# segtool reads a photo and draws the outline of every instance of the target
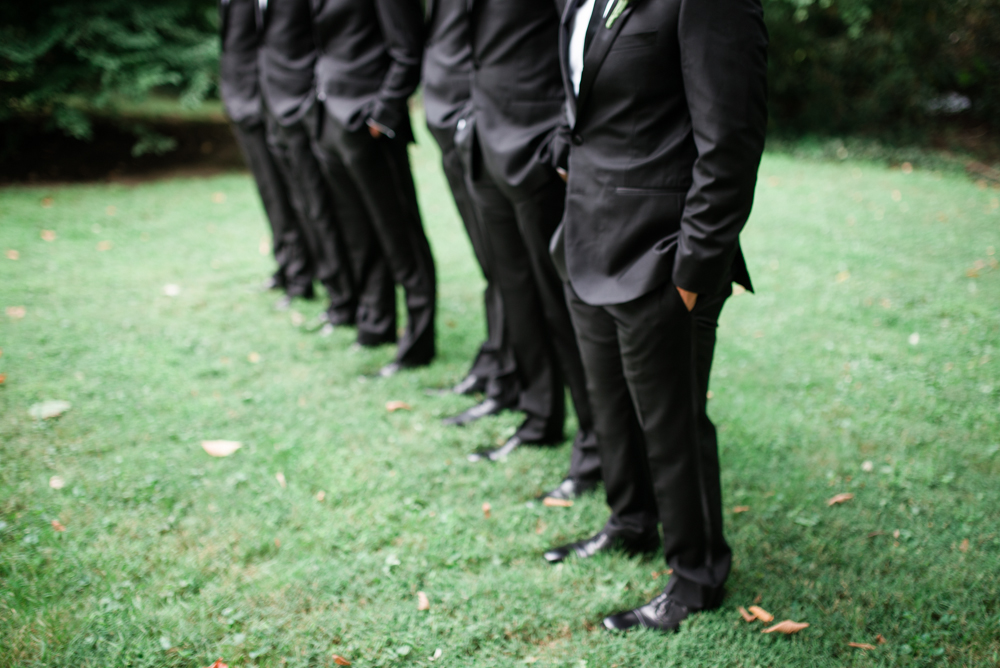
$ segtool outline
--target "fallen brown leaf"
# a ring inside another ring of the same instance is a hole
[[[212,194],[212,202],[219,204],[226,202],[226,197],[225,193],[221,192],[216,192]]]
[[[755,597],[754,602],[756,605],[762,601],[762,595],[759,595],[759,594]]]
[[[865,650],[875,650],[876,646],[866,643],[849,642],[848,645],[851,647],[860,649]]]
[[[6,315],[13,319],[21,319],[25,317],[26,313],[26,308],[23,306],[12,306],[6,308]]]
[[[248,356],[248,361],[253,364],[257,364],[261,361],[261,357],[259,353],[255,352],[251,352]]]
[[[331,657],[336,665],[345,666],[350,666],[351,662],[345,658],[339,655],[335,654]]]
[[[229,668],[228,664],[224,663],[222,659],[218,659],[210,666],[207,668]]]
[[[106,214],[109,216],[114,216],[117,214],[117,210],[116,206],[111,205],[106,207]]]
[[[964,538],[959,547],[959,550],[964,553],[968,551],[969,550],[970,542],[968,538]]]
[[[103,240],[97,244],[96,249],[102,252],[110,250],[113,248],[113,243],[109,240]]]
[[[841,283],[845,282],[850,279],[850,271],[840,271],[836,276],[836,282]]]
[[[573,507],[573,501],[566,499],[561,499],[550,497],[546,497],[543,501],[543,505],[547,507]]]
[[[224,440],[212,440],[208,441],[202,441],[201,444],[206,453],[214,457],[225,457],[231,455],[243,446],[240,442]]]
[[[52,419],[60,416],[70,410],[72,406],[70,402],[59,400],[50,400],[31,405],[33,406],[29,407],[29,415],[37,420],[43,420]]]
[[[488,502],[484,502],[482,506],[482,511],[485,519],[490,519],[491,515],[491,506]]]
[[[6,257],[11,260],[18,260],[20,256],[17,250],[10,249],[6,251]]]
[[[770,633],[777,632],[785,634],[794,634],[810,625],[807,623],[802,623],[789,620],[785,620],[773,626],[763,630],[762,633]]]
[[[882,634],[878,634],[876,638],[877,645],[878,644],[886,644],[886,640]]]
[[[324,491],[320,490],[315,496],[316,500],[321,502],[325,500],[325,496],[326,496]]]
[[[768,623],[772,622],[774,619],[774,615],[759,606],[753,605],[749,607],[749,610],[755,617],[763,622]]]
[[[52,230],[42,230],[40,234],[41,239],[47,242],[53,242],[57,237],[57,233]]]
[[[741,606],[738,607],[738,611],[741,616],[744,620],[744,621],[749,623],[755,621],[756,616],[747,611],[746,609]]]
[[[407,403],[403,401],[397,400],[393,400],[387,402],[385,406],[386,410],[391,413],[401,410],[412,410],[412,407]]]
[[[742,513],[750,511],[750,507],[748,506],[737,506],[733,508],[732,513],[737,514]]]
[[[6,379],[6,374],[0,374],[0,385],[2,385],[5,383]]]
[[[41,200],[41,206],[44,208],[50,208],[54,203],[54,199],[51,197],[46,197]]]
[[[278,471],[275,475],[277,481],[281,488],[287,488],[287,483],[283,472]]]
[[[57,490],[62,488],[66,485],[64,480],[61,476],[55,475],[50,477],[49,484],[50,488]]]
[[[53,529],[58,532],[62,532],[66,530],[66,527],[59,521],[54,519],[51,522]]]
[[[831,506],[843,503],[850,500],[854,498],[854,495],[851,493],[840,493],[831,498],[827,501],[827,505]]]
[[[418,611],[426,611],[430,609],[430,605],[429,600],[425,592],[421,591],[417,592],[418,603],[417,607]]]

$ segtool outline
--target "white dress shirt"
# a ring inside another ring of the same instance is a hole
[[[569,67],[571,80],[573,84],[575,94],[579,95],[580,86],[584,64],[584,50],[587,30],[594,10],[595,0],[585,0],[578,8],[573,19],[571,37],[569,45]],[[608,0],[601,18],[606,18],[616,0]]]

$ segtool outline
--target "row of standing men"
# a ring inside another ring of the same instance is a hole
[[[413,136],[407,102],[422,81],[427,126],[441,148],[444,170],[484,277],[487,336],[466,378],[450,391],[484,395],[482,402],[445,422],[458,426],[509,408],[524,412],[524,422],[504,444],[470,453],[471,461],[500,460],[522,445],[562,442],[568,387],[579,423],[567,476],[546,496],[568,500],[603,483],[612,515],[597,535],[545,552],[550,563],[617,550],[633,553],[663,550],[673,573],[664,592],[644,606],[604,619],[609,630],[642,626],[673,631],[690,613],[718,606],[732,556],[723,536],[717,444],[704,407],[717,321],[733,280],[751,288],[738,237],[749,214],[765,128],[765,36],[759,0],[429,0],[424,10],[418,0],[221,0],[222,96],[271,220],[278,269],[271,284],[290,298],[311,296],[317,279],[330,297],[321,333],[343,325],[356,326],[359,346],[398,343],[396,360],[379,371],[383,377],[430,363],[435,354],[436,283],[433,256],[422,226],[407,150]],[[407,321],[397,342],[395,285],[405,292]]]

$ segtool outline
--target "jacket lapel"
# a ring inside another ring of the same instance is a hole
[[[632,12],[634,0],[632,0],[614,22],[610,29],[605,27],[606,18],[600,18],[602,24],[598,26],[597,31],[589,48],[584,56],[584,65],[581,79],[580,92],[576,104],[577,111],[583,108],[592,89],[595,78],[613,43]],[[613,14],[613,8],[609,15]]]

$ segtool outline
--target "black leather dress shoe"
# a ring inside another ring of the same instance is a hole
[[[632,542],[607,534],[604,530],[589,538],[554,548],[544,553],[544,557],[546,561],[553,564],[561,562],[571,556],[575,556],[582,559],[589,558],[597,554],[615,551],[623,551],[631,555],[655,552],[659,546],[659,535],[644,540]]]
[[[678,630],[680,625],[693,611],[673,599],[665,592],[658,595],[645,605],[635,609],[608,616],[603,621],[604,628],[614,631],[625,631],[635,627],[639,627],[667,632],[674,632]]]
[[[402,371],[409,369],[413,369],[429,365],[430,362],[419,364],[408,364],[395,361],[386,365],[380,369],[377,375],[382,378],[389,378],[397,374]]]
[[[448,426],[463,426],[470,423],[487,416],[498,414],[504,410],[504,406],[499,402],[491,398],[486,398],[485,400],[461,413],[450,417],[444,418],[441,423]]]
[[[595,489],[597,485],[597,481],[578,481],[572,478],[567,477],[555,488],[538,496],[538,500],[551,499],[562,501],[569,501],[581,497],[582,495]]]
[[[461,381],[454,386],[449,392],[461,395],[470,395],[485,392],[488,383],[488,379],[474,374],[469,374]]]
[[[513,436],[498,448],[484,448],[468,455],[467,458],[469,462],[490,461],[494,462],[503,460],[523,443],[521,439],[517,436]]]

